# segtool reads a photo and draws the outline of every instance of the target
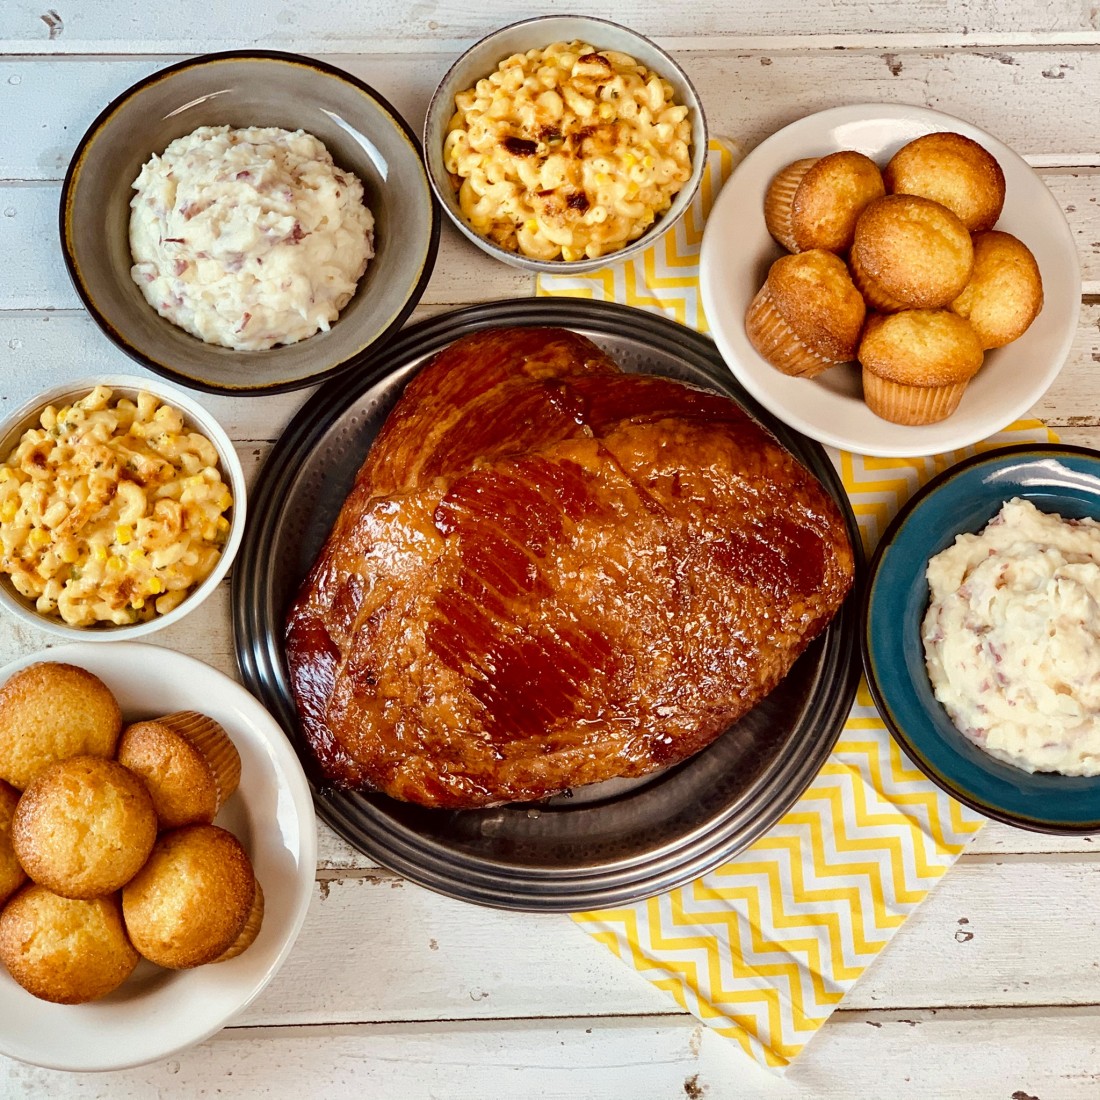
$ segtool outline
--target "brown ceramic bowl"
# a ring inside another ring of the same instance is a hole
[[[363,356],[399,329],[419,300],[432,270],[440,231],[440,215],[429,186],[417,139],[399,114],[370,87],[329,64],[296,55],[261,50],[207,54],[156,72],[128,89],[101,113],[78,144],[64,182],[60,205],[60,236],[65,262],[77,291],[95,321],[115,344],[147,368],[191,386],[212,392],[249,394],[289,390],[312,385],[353,368]],[[338,167],[350,170],[364,183],[365,201],[375,217],[375,254],[355,294],[330,329],[289,346],[245,352],[207,344],[156,314],[132,279],[128,232],[133,181],[150,156],[201,126],[301,128],[323,141]]]

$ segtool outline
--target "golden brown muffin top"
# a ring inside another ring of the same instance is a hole
[[[172,969],[189,968],[215,960],[234,943],[244,927],[254,904],[256,883],[251,862],[241,843],[231,834],[215,825],[189,825],[162,834],[144,867],[123,890],[123,913],[128,932],[137,951],[150,961]]]
[[[1037,263],[1029,248],[1013,235],[1001,231],[991,230],[973,235],[975,261],[971,278],[961,294],[951,304],[952,310],[970,321],[985,349],[1001,347],[1023,334],[1041,310],[1043,303],[1043,290],[1041,276]]]
[[[860,344],[858,358],[864,368],[880,377],[899,384],[917,386],[946,386],[968,381],[982,366],[983,354],[978,337],[969,323],[950,310],[908,310],[886,315],[876,314],[869,318]]]
[[[124,729],[118,745],[118,761],[143,779],[152,797],[160,829],[168,829],[194,823],[212,823],[220,804],[217,779],[207,758],[192,742],[163,720],[148,720],[131,724]]]
[[[918,195],[937,201],[952,210],[971,232],[992,228],[1000,216],[1005,197],[1005,178],[999,163],[984,147],[966,136],[953,132],[937,132],[920,137],[904,145],[887,164],[883,174],[887,189],[892,193]]]
[[[98,677],[82,668],[60,662],[40,662],[18,671],[0,688],[0,777],[22,791],[42,768],[55,761],[82,754],[113,757],[122,723],[121,713],[113,694]]]
[[[765,285],[775,308],[800,339],[820,354],[839,363],[854,357],[866,311],[862,297],[856,289],[844,261],[832,253],[818,248],[782,257],[772,264]]]
[[[870,203],[857,220],[851,256],[853,262],[888,295],[914,308],[932,308],[948,304],[959,294],[969,279],[973,265],[973,249],[970,236],[962,222],[946,207],[929,199],[908,195],[887,195]]]
[[[156,816],[150,796],[142,780],[116,761],[85,755],[56,762],[40,773],[24,792],[13,815],[12,836],[15,852],[30,878],[60,895],[73,898],[92,898],[115,892],[141,868],[156,838]]]
[[[881,171],[870,158],[856,151],[843,150],[818,158],[807,170],[798,186],[792,201],[791,224],[793,237],[800,251],[816,248],[845,253],[851,246],[857,217],[869,203],[886,194]]]
[[[32,883],[15,896],[0,914],[0,958],[16,981],[36,997],[60,1004],[75,1004],[97,999],[116,989],[132,972],[140,958],[125,934],[118,895],[88,900],[66,899]]]

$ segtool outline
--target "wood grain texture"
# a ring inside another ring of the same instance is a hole
[[[231,1028],[181,1056],[131,1070],[81,1077],[0,1060],[0,1090],[11,1096],[65,1095],[135,1100],[229,1094],[291,1100],[306,1097],[374,1097],[397,1100],[538,1096],[542,1100],[621,1100],[625,1097],[702,1100],[850,1100],[854,1097],[899,1100],[971,1100],[989,1098],[1094,1100],[1100,1085],[1100,1013],[1090,1009],[1029,1011],[964,1009],[950,1011],[838,1012],[812,1041],[807,1054],[782,1077],[760,1069],[729,1042],[687,1016],[580,1017],[546,1020],[337,1025],[324,1028]]]
[[[297,945],[270,987],[241,1016],[240,1023],[285,1026],[307,1023],[544,1017],[578,1014],[623,1015],[675,1011],[675,1003],[566,919],[554,914],[519,914],[480,908],[434,895],[388,871],[368,871],[321,879]],[[850,1009],[921,1009],[968,1005],[1001,1006],[1100,1004],[1100,918],[1093,902],[1100,887],[1100,862],[1094,856],[970,858],[955,866],[884,950],[843,1002]]]
[[[460,49],[500,26],[537,13],[507,0],[489,0],[478,5],[432,2],[388,6],[374,1],[345,9],[286,2],[273,6],[247,4],[224,8],[190,0],[173,5],[173,19],[148,18],[150,10],[136,0],[120,0],[104,6],[59,4],[54,10],[28,0],[9,0],[0,11],[0,35],[19,53],[122,52],[192,52],[256,46],[304,51],[378,51],[380,46],[413,51],[424,46]],[[778,0],[750,0],[737,6],[737,20],[731,20],[729,7],[713,0],[698,0],[673,6],[653,0],[641,0],[622,13],[613,7],[599,13],[664,42],[699,41],[718,49],[764,37],[782,41],[884,38],[936,40],[954,43],[1090,39],[1100,28],[1095,10],[1070,0],[1056,0],[1041,7],[1023,0],[1009,0],[1005,3],[921,0],[903,6],[886,0]]]
[[[1045,166],[1100,165],[1100,151],[1090,97],[1100,82],[1100,51],[1084,46],[1051,47],[1023,46],[999,51],[974,46],[950,50],[841,48],[814,54],[804,49],[680,51],[676,55],[700,91],[711,132],[738,139],[748,150],[779,128],[807,114],[833,106],[857,103],[904,103],[928,107],[963,118],[1010,145],[1029,162]],[[0,57],[0,102],[9,123],[0,131],[0,180],[61,180],[77,142],[100,111],[135,81],[183,57],[119,59],[109,65],[85,56],[58,60]],[[391,102],[418,134],[432,93],[453,59],[452,52],[434,51],[413,55],[326,55],[326,59],[363,80]]]
[[[0,280],[0,310],[77,310],[81,308],[58,247],[41,248],[40,241],[57,241],[57,213],[61,186],[53,181],[0,183],[0,249],[7,259]],[[533,285],[530,275],[496,261],[470,244],[449,222],[443,228],[437,262],[422,301],[427,305],[469,303],[471,286],[478,286],[481,300],[530,295]],[[1077,244],[1085,296],[1100,296],[1100,168],[1039,169],[1040,176],[1052,192],[1069,221]]]

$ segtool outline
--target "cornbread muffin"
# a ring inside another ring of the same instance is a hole
[[[903,146],[886,165],[883,174],[887,189],[890,193],[917,195],[939,202],[956,214],[971,233],[992,228],[1000,215],[1005,197],[1005,178],[999,163],[983,146],[969,138],[955,132],[937,132],[920,137]]]
[[[773,237],[793,253],[816,248],[842,253],[851,247],[857,217],[869,203],[886,193],[880,169],[870,158],[856,151],[843,150],[818,158],[808,158],[794,162],[775,176],[766,193],[764,207],[766,224]]]
[[[124,920],[132,943],[143,957],[169,969],[185,969],[215,961],[233,947],[253,916],[256,902],[257,885],[250,859],[238,839],[218,826],[197,824],[162,833],[147,863],[122,892]]]
[[[1042,279],[1035,258],[1026,245],[1009,233],[991,230],[973,234],[974,266],[971,278],[961,294],[951,304],[952,310],[970,321],[985,349],[997,348],[1009,343],[1023,334],[1041,310],[1043,303]]]
[[[929,424],[946,418],[956,409],[969,381],[982,365],[983,353],[977,335],[967,321],[949,310],[909,310],[887,315],[873,315],[868,321],[860,344],[858,356],[862,369],[864,397],[869,408],[878,415],[895,423],[907,425]]]
[[[17,857],[32,880],[67,898],[102,897],[121,888],[143,865],[156,839],[156,816],[151,798],[142,780],[117,762],[94,756],[78,756],[52,764],[37,776],[20,798],[12,822],[12,840]]]
[[[973,268],[973,251],[970,235],[961,221],[947,208],[929,199],[907,195],[887,195],[870,203],[857,220],[850,259],[853,280],[870,308],[885,312],[914,308],[936,308],[948,305],[959,295],[969,279]]]
[[[6,783],[0,780],[0,907],[26,880],[26,874],[16,856],[11,837],[11,825],[16,805],[19,799],[19,792]]]
[[[140,958],[126,936],[118,895],[88,900],[66,899],[37,884],[28,884],[0,913],[0,959],[16,982],[36,997],[59,1004],[77,1004],[100,998],[117,988],[132,972]]]
[[[48,764],[76,755],[113,756],[122,724],[121,713],[112,693],[100,679],[84,669],[65,663],[45,662],[29,666],[15,673],[0,689],[0,777],[19,790],[25,789],[37,773]]]
[[[193,823],[211,823],[226,800],[237,788],[240,777],[240,756],[225,730],[212,719],[193,711],[174,713],[158,719],[133,723],[124,729],[118,745],[117,760],[143,779],[151,794],[161,831]]]
[[[778,258],[772,265],[764,285],[750,303],[745,322],[747,336],[756,350],[784,374],[811,378],[833,364],[850,361],[854,356],[866,312],[863,300],[854,285],[844,262],[833,253],[817,249]]]

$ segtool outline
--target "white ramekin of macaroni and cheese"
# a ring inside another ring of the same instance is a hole
[[[28,403],[0,427],[0,603],[26,623],[82,640],[134,638],[172,624],[205,599],[225,576],[242,539],[246,507],[243,471],[231,441],[210,413],[184,393],[160,382],[125,375],[64,383]]]
[[[461,231],[484,250],[513,265],[536,271],[589,270],[626,257],[672,226],[692,199],[700,179],[706,151],[706,125],[692,84],[673,59],[637,33],[600,19],[562,16],[530,20],[501,29],[475,45],[455,63],[432,98],[425,129],[425,152],[436,195]]]

